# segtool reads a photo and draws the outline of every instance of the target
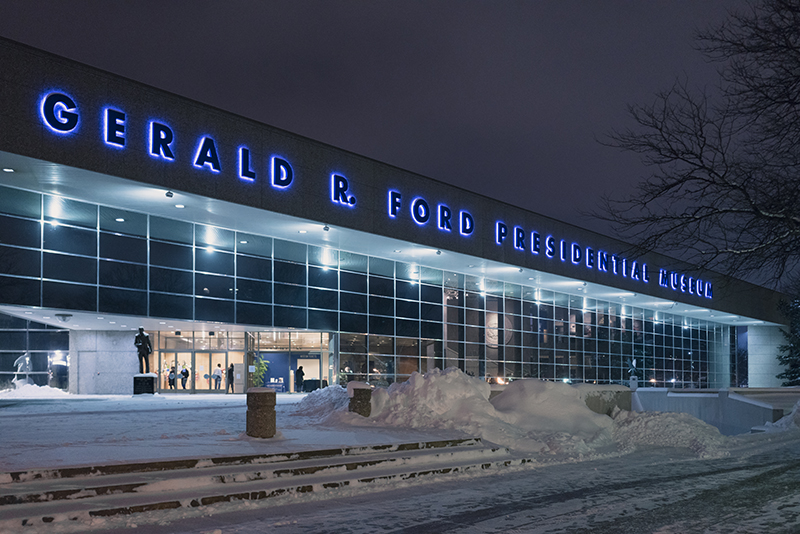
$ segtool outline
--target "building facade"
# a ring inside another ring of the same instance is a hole
[[[778,293],[652,253],[640,254],[628,244],[9,41],[0,39],[2,97],[0,117],[0,314],[33,324],[68,335],[69,390],[78,393],[128,393],[138,365],[133,338],[140,325],[149,333],[154,349],[149,362],[162,391],[216,391],[213,369],[224,369],[224,384],[239,392],[256,383],[292,391],[294,371],[302,364],[309,388],[358,379],[383,386],[435,368],[457,367],[483,380],[502,381],[531,377],[578,382],[621,383],[634,374],[644,386],[698,388],[778,384],[763,367],[775,360],[783,319],[777,314]],[[19,350],[8,345],[1,374]]]

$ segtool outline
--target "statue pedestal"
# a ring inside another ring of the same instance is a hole
[[[136,374],[133,378],[133,395],[144,394],[154,394],[156,390],[156,386],[157,376],[154,374]]]

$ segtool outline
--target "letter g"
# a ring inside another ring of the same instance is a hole
[[[68,133],[72,131],[77,127],[79,116],[76,111],[77,107],[74,101],[68,96],[62,93],[50,93],[42,99],[41,108],[42,117],[48,127],[57,133]]]

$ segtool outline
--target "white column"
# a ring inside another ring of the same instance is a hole
[[[781,328],[776,326],[748,326],[747,335],[748,361],[748,387],[778,387],[783,382],[775,376],[784,370],[777,360],[779,346],[786,343],[785,338],[781,332]]]

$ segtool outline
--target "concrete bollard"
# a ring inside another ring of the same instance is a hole
[[[369,417],[371,412],[371,397],[372,389],[353,389],[353,393],[349,403],[349,411],[356,413],[364,417]]]
[[[275,436],[276,432],[276,414],[275,410],[276,400],[276,394],[274,390],[270,388],[256,387],[247,390],[246,434],[251,437],[262,438],[271,438]]]

